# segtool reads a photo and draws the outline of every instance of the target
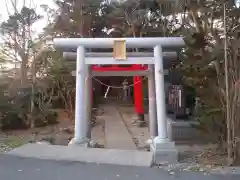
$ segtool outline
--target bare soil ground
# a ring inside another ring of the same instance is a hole
[[[68,118],[67,114],[63,110],[59,110],[59,124],[53,126],[49,126],[41,128],[37,128],[25,130],[21,130],[4,132],[0,132],[0,151],[6,151],[11,149],[22,145],[29,142],[41,141],[42,140],[51,141],[55,141],[52,143],[60,145],[67,145],[69,139],[73,136],[73,132],[74,122]]]
[[[59,116],[58,121],[60,122],[56,125],[39,128],[30,129],[26,130],[20,130],[4,132],[0,132],[0,152],[4,152],[23,145],[30,142],[46,141],[50,141],[52,144],[57,145],[67,145],[69,141],[73,136],[74,130],[74,121],[69,118],[67,114],[64,110],[59,110]],[[104,141],[105,137],[104,136],[104,119],[101,118],[101,116],[96,116],[96,123],[92,129],[92,133],[93,141],[104,146],[105,142]]]
[[[223,152],[219,151],[216,145],[204,140],[198,140],[192,141],[194,140],[190,140],[188,141],[180,141],[175,142],[179,151],[179,157],[180,163],[185,164],[190,164],[188,163],[195,164],[189,167],[193,169],[194,170],[200,170],[204,167],[210,167],[223,166],[227,164],[227,160],[226,156]],[[141,128],[133,124],[135,114],[134,112],[134,108],[131,106],[121,106],[118,108],[122,116],[124,121],[127,129],[128,129],[132,136],[133,140],[134,140],[138,150],[142,150],[145,151],[149,149],[149,148],[146,143],[146,142],[150,137],[148,126]],[[148,122],[148,117],[146,114],[145,118]]]

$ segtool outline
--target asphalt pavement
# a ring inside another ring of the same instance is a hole
[[[167,171],[162,169],[156,168],[139,167],[125,166],[112,165],[98,164],[87,163],[71,162],[64,161],[44,160],[29,158],[22,158],[14,156],[4,154],[0,154],[0,180],[32,180],[30,179],[39,180],[170,180],[174,179],[179,180],[226,180],[240,180],[240,175],[205,175],[199,172],[176,172],[172,175]]]

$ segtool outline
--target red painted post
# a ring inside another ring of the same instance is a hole
[[[137,114],[138,118],[140,121],[144,121],[144,113],[143,96],[143,90],[142,77],[140,76],[135,76],[133,77],[134,89],[134,98],[135,110]],[[133,65],[133,68],[140,69],[142,69],[141,65]]]

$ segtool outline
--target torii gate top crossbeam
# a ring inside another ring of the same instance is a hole
[[[181,48],[185,45],[184,41],[182,37],[148,37],[144,38],[55,38],[53,42],[55,47],[58,48],[75,48],[75,49],[79,46],[83,46],[86,48],[112,48],[114,44],[114,41],[119,40],[125,40],[126,42],[126,47],[129,48],[152,48],[158,45],[160,45],[164,48]]]

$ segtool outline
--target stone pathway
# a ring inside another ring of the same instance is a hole
[[[105,144],[107,149],[113,149],[132,150],[136,150],[136,147],[131,135],[127,129],[123,121],[122,122],[122,118],[118,111],[116,106],[110,105],[101,105],[101,107],[104,111],[104,114],[100,117],[103,118],[105,121]]]
[[[118,108],[128,129],[131,134],[134,141],[136,145],[138,150],[141,150],[146,151],[147,149],[147,141],[150,137],[150,135],[149,130],[147,126],[145,127],[141,127],[141,128],[136,125],[133,124],[134,119],[135,115],[134,111],[134,107],[127,107],[122,106],[118,107]],[[145,118],[147,118],[146,116]]]

